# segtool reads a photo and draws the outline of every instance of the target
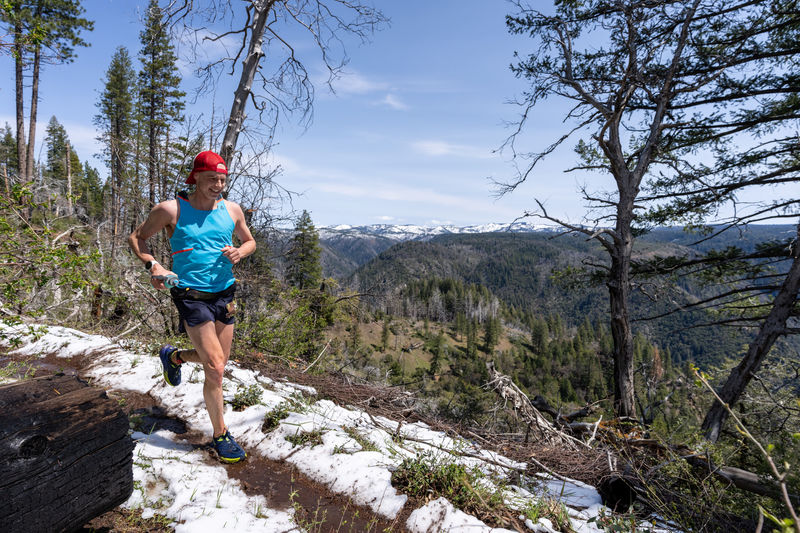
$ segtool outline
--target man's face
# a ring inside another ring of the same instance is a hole
[[[195,174],[195,178],[198,190],[207,191],[215,195],[221,194],[225,187],[227,176],[226,174],[213,171],[203,171]]]

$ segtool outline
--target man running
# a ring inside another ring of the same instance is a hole
[[[213,445],[222,461],[232,463],[242,460],[247,455],[229,433],[224,421],[222,382],[224,369],[230,355],[234,329],[234,292],[236,287],[232,267],[255,250],[256,244],[238,204],[221,199],[226,183],[227,169],[223,158],[210,150],[196,155],[186,183],[196,185],[194,193],[180,193],[178,198],[160,203],[153,208],[146,219],[129,237],[128,242],[135,255],[144,263],[151,276],[151,284],[158,289],[165,289],[164,276],[177,275],[179,286],[169,289],[180,316],[180,328],[186,332],[195,349],[179,350],[168,344],[159,349],[165,379],[170,386],[178,386],[181,380],[181,365],[185,362],[202,363],[205,376],[203,395],[213,429]],[[172,248],[173,270],[169,270],[158,263],[148,249],[146,240],[165,228]],[[238,248],[233,246],[232,233],[242,242]]]

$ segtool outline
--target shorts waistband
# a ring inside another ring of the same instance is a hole
[[[188,288],[184,288],[174,287],[170,289],[170,292],[173,297],[181,299],[202,300],[212,300],[234,294],[237,286],[236,281],[227,288],[218,292],[209,292]]]

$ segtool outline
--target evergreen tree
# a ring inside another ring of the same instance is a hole
[[[44,174],[59,185],[61,193],[58,198],[67,204],[67,214],[71,215],[75,212],[73,199],[80,196],[80,192],[84,187],[84,168],[77,153],[72,147],[67,133],[64,127],[58,121],[54,115],[50,120],[46,129],[46,135],[44,141],[46,148],[46,166]]]
[[[320,259],[320,253],[319,236],[308,212],[304,210],[295,227],[291,247],[288,253],[287,282],[292,286],[302,290],[316,288],[320,286],[322,274]]]
[[[0,172],[7,177],[9,173],[15,173],[19,170],[16,148],[16,143],[13,131],[10,125],[6,123],[4,128],[0,134],[0,168]]]
[[[361,346],[361,337],[358,319],[354,317],[350,327],[350,348],[355,356],[356,352],[357,353]]]
[[[105,160],[110,172],[108,180],[110,196],[110,227],[112,235],[118,235],[122,230],[123,192],[129,181],[129,168],[132,141],[135,74],[127,48],[119,47],[114,54],[106,74],[105,86],[97,105],[99,112],[94,118],[94,122],[101,132],[100,140],[105,144],[104,152]]]
[[[477,342],[479,325],[476,319],[467,320],[466,343],[466,353],[469,359],[477,358],[478,344]]]
[[[157,202],[157,188],[162,196],[164,194],[163,185],[158,176],[162,163],[168,159],[168,131],[171,124],[180,120],[184,105],[183,98],[186,94],[178,89],[181,79],[176,66],[177,60],[163,17],[163,13],[156,0],[149,0],[144,30],[140,34],[141,49],[139,56],[142,66],[139,76],[139,93],[142,128],[147,144],[147,173],[149,200],[152,206]]]
[[[548,329],[547,322],[539,316],[532,319],[531,328],[531,345],[534,352],[538,354],[544,353],[547,344],[548,336]]]
[[[99,172],[94,168],[90,166],[88,162],[85,162],[83,168],[83,186],[79,192],[79,202],[83,207],[87,216],[91,219],[96,221],[102,218],[104,209],[103,200],[103,186],[101,182]]]
[[[445,342],[444,333],[441,329],[435,338],[432,349],[432,356],[430,364],[429,372],[431,375],[435,375],[440,371]]]
[[[501,331],[501,323],[499,317],[488,317],[484,323],[484,339],[487,353],[491,353],[497,345],[499,343]]]
[[[0,20],[6,27],[5,33],[12,36],[12,45],[0,49],[11,51],[15,64],[16,133],[17,158],[19,173],[23,180],[32,180],[34,168],[34,152],[39,95],[38,93],[41,63],[63,64],[71,62],[75,54],[74,49],[78,46],[89,46],[80,36],[83,30],[93,30],[93,22],[80,16],[85,12],[79,0],[16,0],[2,3],[0,11]],[[26,139],[24,109],[24,72],[28,68],[31,73],[30,89],[29,128]]]
[[[67,166],[66,161],[68,138],[65,128],[60,124],[55,116],[52,116],[46,128],[46,135],[44,141],[46,148],[46,174],[57,179],[65,179]]]
[[[388,315],[384,316],[382,331],[381,334],[381,343],[382,351],[386,352],[388,349],[389,338],[390,326],[390,319]]]

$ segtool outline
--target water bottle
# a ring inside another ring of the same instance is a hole
[[[179,281],[178,276],[174,274],[164,275],[153,276],[154,279],[158,280],[163,281],[166,288],[170,288],[177,287]]]

